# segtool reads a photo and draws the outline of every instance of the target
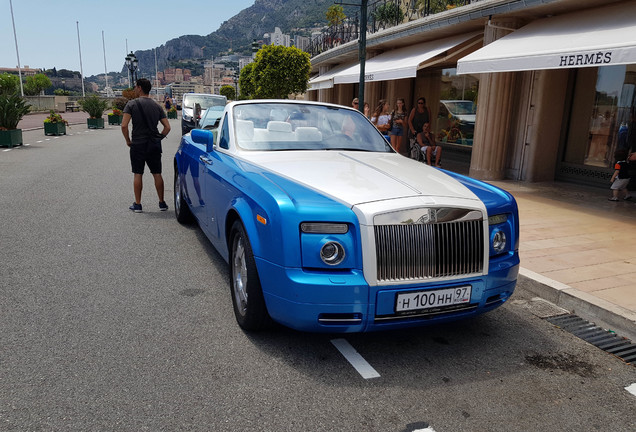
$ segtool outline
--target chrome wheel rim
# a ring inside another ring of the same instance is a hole
[[[233,291],[237,310],[241,316],[245,316],[247,310],[248,298],[246,289],[248,281],[247,274],[247,268],[244,243],[241,235],[237,233],[237,237],[234,243],[233,260],[232,266],[233,274]]]
[[[179,212],[180,214],[181,200],[181,185],[180,176],[177,174],[175,178],[175,185],[174,189],[175,197],[175,208],[178,214]]]

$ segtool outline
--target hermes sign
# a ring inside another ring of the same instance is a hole
[[[600,65],[607,64],[611,63],[612,59],[612,51],[599,51],[599,52],[587,54],[567,55],[561,55],[560,60],[559,67],[570,67],[594,65]]]

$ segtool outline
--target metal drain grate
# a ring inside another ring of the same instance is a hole
[[[569,332],[595,346],[618,357],[627,363],[636,366],[636,345],[628,339],[621,337],[610,331],[603,329],[592,323],[581,318],[576,315],[570,314],[547,318],[547,321],[560,328]]]

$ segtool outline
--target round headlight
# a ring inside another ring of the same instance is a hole
[[[345,251],[343,247],[340,243],[333,241],[329,241],[323,245],[320,251],[320,255],[323,262],[328,265],[335,265],[340,264],[344,260],[345,256]]]
[[[496,230],[493,234],[492,239],[492,246],[494,250],[496,253],[500,253],[504,251],[505,249],[507,240],[504,232],[500,230]]]

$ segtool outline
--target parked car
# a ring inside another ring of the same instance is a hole
[[[439,104],[438,115],[438,130],[437,139],[442,142],[454,143],[468,145],[472,145],[476,115],[476,105],[473,101],[467,100],[441,100]]]
[[[244,330],[260,330],[273,321],[298,330],[320,332],[358,332],[419,326],[466,318],[497,308],[513,294],[518,272],[519,221],[516,202],[509,193],[483,182],[424,165],[395,153],[377,129],[358,111],[342,106],[314,102],[261,100],[232,102],[226,106],[217,130],[195,129],[183,137],[174,158],[174,198],[177,221],[184,223],[195,221],[229,265],[231,297],[237,322]]]
[[[225,107],[227,100],[226,96],[219,95],[192,93],[185,93],[182,98],[182,118],[181,123],[182,131],[182,135],[187,133],[197,126],[198,121],[204,116],[207,109],[213,106]]]

